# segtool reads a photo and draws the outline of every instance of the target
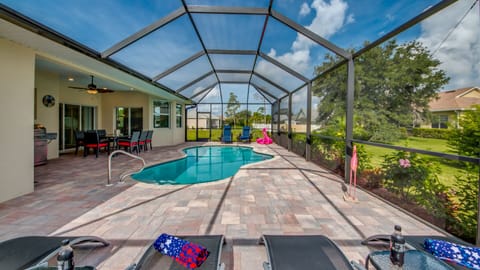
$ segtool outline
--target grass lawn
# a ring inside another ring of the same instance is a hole
[[[413,137],[408,137],[410,138],[400,140],[392,145],[413,148],[431,151],[445,153],[453,153],[448,149],[446,140],[438,139],[427,138]],[[386,148],[367,145],[364,145],[366,150],[370,155],[371,160],[371,164],[376,167],[380,166],[383,161],[383,156],[391,153],[395,151],[391,149]]]
[[[407,139],[403,139],[393,144],[399,146],[419,149],[444,153],[452,153],[447,146],[447,140],[415,137],[410,137]],[[455,175],[463,174],[465,172],[461,169],[459,169],[455,166],[453,161],[437,157],[434,157],[426,155],[421,155],[426,158],[437,163],[439,167],[439,178],[442,183],[448,186],[455,186]],[[367,145],[364,145],[365,149],[370,157],[370,162],[373,167],[380,167],[384,159],[383,156],[388,155],[396,151],[391,149]]]

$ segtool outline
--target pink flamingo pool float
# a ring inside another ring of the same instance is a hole
[[[262,133],[263,131],[263,138],[259,138],[256,140],[258,144],[272,144],[272,139],[268,136],[266,128],[263,128]]]

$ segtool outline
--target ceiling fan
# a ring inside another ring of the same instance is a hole
[[[93,75],[89,75],[91,76],[91,83],[86,86],[88,87],[81,87],[69,86],[69,88],[85,90],[88,94],[107,93],[111,93],[115,91],[107,88],[97,88],[97,86],[93,83],[94,77]]]

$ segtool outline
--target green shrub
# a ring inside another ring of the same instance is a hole
[[[477,202],[478,198],[478,175],[473,171],[462,176],[456,176],[456,188],[455,193],[451,200],[452,202],[449,215],[449,231],[462,238],[473,243],[475,242],[477,227],[477,220],[478,206]]]
[[[382,165],[384,179],[383,186],[392,192],[398,195],[403,200],[413,202],[423,207],[435,216],[442,217],[446,217],[447,193],[447,188],[439,182],[438,175],[440,172],[439,166],[419,156],[415,153],[411,153],[403,151],[398,151],[384,157],[385,159]]]
[[[397,127],[396,126],[391,124],[385,123],[386,124],[380,125],[372,132],[372,135],[369,141],[376,142],[387,143],[389,144],[397,141],[401,139],[406,137],[406,129],[402,129]]]
[[[423,128],[413,128],[411,132],[412,134],[410,135],[417,137],[428,138],[443,139],[447,139],[451,137],[451,136],[454,132],[454,130],[450,129],[443,129]]]

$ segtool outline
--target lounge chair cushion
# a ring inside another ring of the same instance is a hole
[[[220,263],[221,252],[224,239],[222,235],[203,235],[201,236],[177,236],[180,238],[187,241],[197,243],[208,249],[209,255],[206,261],[197,269],[202,270],[213,270],[224,269],[224,264]],[[172,260],[164,260],[166,257],[156,250],[153,244],[148,247],[148,248],[143,254],[137,263],[132,265],[127,269],[132,270],[154,269],[171,270],[185,270],[185,267],[177,263],[172,262]]]
[[[154,248],[163,254],[173,257],[177,262],[186,267],[191,269],[199,267],[207,258],[210,252],[205,248],[199,245],[177,237],[163,233],[165,234],[161,234],[153,244]]]
[[[431,253],[435,256],[440,259],[449,261],[474,269],[480,269],[480,248],[463,246],[464,245],[457,244],[450,242],[441,240],[426,238],[424,244],[425,250]]]

